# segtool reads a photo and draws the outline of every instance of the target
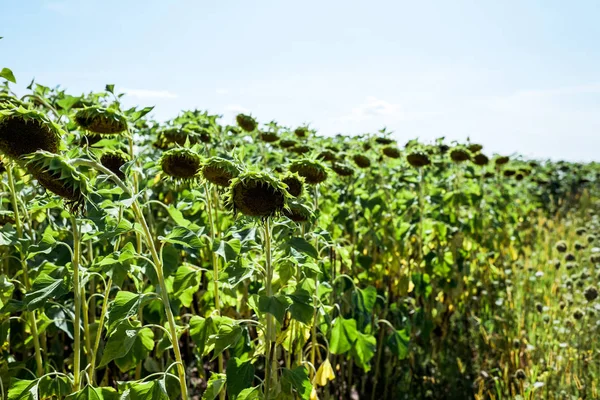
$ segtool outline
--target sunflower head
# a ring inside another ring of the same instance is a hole
[[[413,151],[407,155],[406,158],[409,164],[414,167],[419,168],[426,166],[431,164],[431,161],[427,153],[423,151]]]
[[[272,143],[276,142],[280,139],[276,131],[261,131],[259,134],[260,141],[261,140],[266,143]]]
[[[506,177],[511,177],[516,175],[517,171],[514,169],[510,168],[503,170],[503,175]]]
[[[190,143],[195,143],[199,142],[206,143],[210,143],[212,135],[211,128],[204,126],[204,127],[197,124],[186,124],[184,129],[191,132],[190,139]]]
[[[199,139],[197,135],[192,131],[186,128],[173,127],[169,127],[159,131],[158,136],[158,142],[163,142],[165,146],[174,145],[183,146],[187,143],[192,144],[198,143]]]
[[[290,148],[295,146],[299,143],[295,140],[291,139],[283,139],[279,141],[279,146],[284,149]]]
[[[37,180],[39,184],[49,191],[63,198],[70,212],[74,214],[83,214],[85,206],[85,200],[88,190],[86,178],[63,157],[59,155],[41,150],[27,156],[27,169]]]
[[[78,110],[76,113],[74,118],[77,124],[82,128],[90,132],[100,134],[117,134],[127,130],[127,120],[122,114],[115,110],[101,107],[99,106],[93,106]]]
[[[289,167],[289,171],[297,173],[305,179],[306,183],[311,184],[317,184],[322,182],[327,179],[327,171],[325,166],[320,162],[315,160],[305,159],[300,159],[292,162]]]
[[[480,144],[473,143],[468,145],[468,150],[472,153],[476,153],[480,152],[483,148],[484,147]]]
[[[120,168],[129,161],[129,157],[124,153],[120,151],[107,151],[100,157],[100,161],[102,165],[108,169],[121,179],[125,179],[125,173]]]
[[[286,190],[284,184],[268,173],[261,172],[247,171],[234,178],[230,186],[227,202],[234,213],[239,212],[247,216],[264,218],[279,215],[284,208],[289,194]]]
[[[0,109],[11,109],[17,107],[26,107],[25,103],[24,103],[15,97],[7,94],[5,93],[0,93]]]
[[[192,180],[198,177],[198,173],[201,167],[201,157],[195,152],[186,148],[174,148],[163,153],[159,161],[162,171],[167,175],[177,180]]]
[[[287,186],[287,190],[290,195],[296,198],[300,197],[303,191],[304,185],[304,178],[298,175],[298,173],[294,173],[288,172],[280,180]]]
[[[366,156],[362,154],[357,153],[352,155],[352,158],[354,162],[358,167],[363,169],[368,168],[371,166],[371,161],[368,156]]]
[[[480,166],[484,166],[488,164],[489,162],[489,158],[485,155],[482,153],[478,153],[474,155],[472,160],[474,164]]]
[[[499,156],[495,159],[495,163],[498,167],[500,165],[504,165],[508,163],[510,159],[510,157],[508,156]]]
[[[202,176],[208,181],[218,186],[224,187],[228,187],[233,179],[240,174],[240,168],[235,163],[230,160],[218,157],[212,157],[207,159],[202,167]]]
[[[471,153],[466,147],[458,145],[458,146],[453,147],[450,151],[450,157],[453,162],[458,163],[459,163],[470,160],[472,156]]]
[[[313,215],[312,211],[308,206],[303,203],[296,201],[290,201],[287,206],[283,211],[283,215],[291,220],[295,222],[305,222],[309,220]]]
[[[295,135],[300,138],[304,138],[307,137],[310,131],[308,127],[306,126],[302,126],[295,129],[294,132]]]
[[[244,114],[238,114],[236,117],[236,121],[240,128],[246,132],[253,132],[257,127],[257,122],[252,116]]]
[[[337,157],[336,153],[331,150],[327,149],[325,149],[318,154],[317,159],[324,161],[334,161],[338,158]]]
[[[298,144],[288,149],[290,151],[297,154],[305,154],[311,151],[311,147],[307,145],[304,145]]]
[[[400,158],[400,152],[398,148],[394,145],[387,145],[381,149],[382,153],[386,156],[390,158],[394,158],[395,159]]]
[[[331,169],[339,176],[345,177],[352,176],[354,173],[354,169],[350,166],[345,163],[341,162],[335,162],[331,164]]]
[[[379,136],[374,139],[376,143],[384,145],[390,145],[394,143],[396,142],[394,140],[389,138],[390,137],[383,136]]]
[[[60,145],[60,138],[63,132],[59,126],[50,120],[43,114],[37,111],[20,108],[8,110],[0,110],[0,152],[17,161],[22,157],[40,150],[46,151],[52,153],[58,152]]]

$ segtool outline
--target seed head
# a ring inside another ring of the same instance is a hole
[[[244,114],[238,114],[236,117],[236,121],[240,128],[246,132],[253,132],[257,127],[257,122],[252,116]]]
[[[228,202],[233,209],[234,213],[238,211],[247,216],[264,218],[277,215],[283,211],[287,198],[289,195],[285,189],[284,184],[269,174],[260,172],[246,172],[241,174],[233,180],[231,184],[228,198]]]
[[[384,155],[390,158],[392,158],[396,159],[400,157],[400,152],[396,146],[394,145],[390,145],[383,147],[381,150]]]
[[[587,236],[586,239],[588,243],[592,243],[596,240],[596,236],[591,234]]]
[[[308,136],[309,132],[309,128],[307,126],[303,126],[295,129],[294,132],[295,135],[300,138],[304,138]]]
[[[317,159],[324,161],[334,161],[337,159],[337,155],[332,151],[327,149],[325,150],[323,150],[317,157]]]
[[[287,190],[290,195],[296,198],[300,197],[303,191],[304,185],[304,178],[298,175],[298,173],[293,173],[289,172],[283,176],[281,180],[287,187]]]
[[[394,143],[395,143],[395,141],[385,136],[379,136],[374,139],[376,143],[384,145],[390,145]]]
[[[101,156],[100,160],[101,164],[112,172],[116,175],[121,179],[125,179],[125,173],[120,168],[129,161],[129,157],[120,151],[107,151]]]
[[[202,176],[208,181],[218,186],[224,187],[228,187],[233,179],[240,174],[240,169],[233,161],[218,157],[212,157],[207,159],[202,167]]]
[[[290,151],[297,154],[305,154],[311,151],[311,147],[307,145],[296,145],[288,149]]]
[[[473,163],[476,165],[480,166],[484,166],[488,164],[489,160],[489,158],[485,155],[481,153],[478,153],[474,155],[473,159]]]
[[[510,160],[511,159],[507,156],[500,156],[495,159],[495,164],[498,165],[503,165],[507,164]]]
[[[331,168],[338,176],[346,177],[351,176],[354,174],[354,169],[348,165],[344,163],[340,162],[336,162],[332,163]]]
[[[167,175],[178,180],[192,180],[196,178],[201,167],[201,159],[199,155],[191,150],[186,148],[174,148],[163,153],[159,161],[162,171]]]
[[[572,253],[566,253],[565,256],[565,261],[570,262],[574,261],[576,260],[576,256]]]
[[[306,222],[312,217],[312,213],[309,207],[302,203],[295,201],[291,201],[288,205],[283,211],[283,215],[295,222]]]
[[[516,175],[516,170],[509,168],[505,169],[504,168],[503,175],[506,177],[511,177]]]
[[[300,159],[292,162],[289,168],[290,172],[295,172],[299,175],[305,179],[306,183],[311,184],[317,184],[322,182],[327,179],[327,173],[326,169],[324,165],[318,161],[314,161],[309,159]]]
[[[576,320],[580,320],[584,316],[583,312],[579,309],[576,309],[573,314],[573,318]]]
[[[518,369],[515,373],[515,375],[514,375],[517,380],[525,380],[527,376],[526,375],[525,371],[522,369]]]
[[[591,287],[586,288],[584,292],[584,296],[588,302],[590,302],[594,300],[598,297],[598,290],[593,286],[589,286]]]
[[[40,150],[46,151],[52,153],[58,152],[60,145],[60,137],[63,133],[59,126],[52,122],[43,114],[37,111],[19,108],[8,110],[0,110],[0,151],[13,160],[20,160],[22,157]]]
[[[468,149],[463,146],[456,146],[450,150],[450,157],[454,162],[459,163],[470,160],[471,158],[471,154]]]
[[[362,154],[354,154],[353,153],[352,158],[354,162],[359,168],[364,168],[362,169],[369,168],[371,165],[371,160],[366,156]]]
[[[587,229],[584,227],[580,227],[576,229],[576,234],[579,236],[583,236],[585,233],[586,235]]]
[[[275,142],[279,140],[279,137],[277,133],[273,131],[265,131],[259,133],[259,137],[263,142],[267,143],[271,143]]]
[[[574,244],[574,248],[578,251],[579,251],[586,248],[586,245],[583,243],[579,241],[576,241]]]
[[[567,244],[564,240],[560,240],[562,241],[557,242],[555,246],[556,250],[561,253],[565,253],[566,252],[568,248]]]
[[[420,168],[431,164],[431,162],[429,157],[426,152],[420,151],[413,151],[406,156],[408,163],[412,166],[418,168]]]
[[[279,146],[284,149],[290,148],[295,146],[299,143],[295,140],[291,139],[283,139],[279,141]]]
[[[79,126],[87,131],[99,134],[117,134],[127,130],[127,121],[125,117],[117,111],[97,106],[93,106],[78,110],[74,119]]]

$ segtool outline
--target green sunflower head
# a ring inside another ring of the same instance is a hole
[[[327,179],[327,169],[322,163],[318,161],[305,158],[293,161],[288,168],[290,172],[296,173],[305,179],[306,183],[311,184],[317,184],[323,182]]]
[[[268,173],[251,171],[247,171],[232,180],[229,191],[227,202],[234,213],[241,212],[244,216],[265,218],[278,215],[282,212],[285,207],[287,200],[290,196],[283,183]]]
[[[228,187],[233,179],[241,173],[240,168],[233,161],[218,157],[212,157],[207,159],[202,167],[202,176],[208,181],[218,186],[224,187]]]
[[[34,110],[27,110],[23,108],[16,108],[9,110],[0,110],[0,151],[10,158],[18,161],[22,157],[40,150],[46,151],[52,153],[58,152],[60,145],[60,138],[63,132],[59,126],[50,120],[43,114]]]
[[[283,139],[279,141],[279,146],[284,149],[295,147],[299,143],[295,140],[291,139]]]
[[[246,132],[253,132],[257,127],[257,122],[252,116],[244,114],[238,114],[236,117],[236,121],[240,128]]]
[[[162,130],[158,132],[157,142],[163,143],[167,147],[173,145],[184,146],[187,142],[191,144],[197,143],[199,138],[197,136],[194,132],[186,128],[173,127],[169,127]]]
[[[287,186],[287,190],[290,195],[296,198],[300,197],[303,191],[304,187],[304,178],[297,173],[287,172],[280,180]]]
[[[467,146],[468,150],[472,153],[476,153],[480,152],[483,148],[482,144],[472,143]]]
[[[129,156],[124,153],[120,151],[108,151],[103,153],[100,159],[101,164],[112,172],[116,175],[121,179],[125,179],[125,173],[121,169],[122,166],[126,164],[129,160]]]
[[[49,191],[63,198],[70,212],[74,214],[82,214],[85,210],[85,200],[88,190],[86,177],[75,168],[62,156],[45,151],[41,150],[26,156],[28,170],[37,180],[39,184]]]
[[[78,110],[76,113],[74,118],[77,124],[82,128],[90,132],[105,135],[118,134],[127,130],[127,119],[122,114],[115,110],[98,106],[93,106]]]
[[[289,202],[287,207],[283,211],[283,215],[293,221],[299,223],[308,221],[313,215],[311,209],[305,204],[301,202],[295,200]]]
[[[500,165],[504,165],[508,163],[510,161],[510,157],[508,156],[499,156],[495,159],[495,163],[498,167]]]
[[[311,146],[298,144],[288,149],[290,151],[297,154],[304,154],[308,153],[313,149],[310,147]]]
[[[201,168],[201,157],[195,152],[186,148],[173,148],[163,153],[159,161],[159,164],[163,172],[170,177],[177,180],[191,180],[196,179]]]
[[[395,143],[396,142],[392,139],[386,136],[379,136],[374,139],[376,143],[383,145],[390,145]]]

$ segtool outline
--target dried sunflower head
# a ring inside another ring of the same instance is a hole
[[[371,165],[371,160],[366,156],[362,154],[352,154],[352,158],[354,162],[359,168],[364,168],[362,169],[369,168]]]
[[[198,154],[191,150],[186,148],[175,148],[164,152],[159,161],[162,171],[167,175],[178,180],[192,180],[198,177],[198,173],[201,167],[201,158]]]
[[[306,145],[301,145],[299,144],[289,148],[289,152],[290,151],[297,154],[305,154],[311,151],[312,149],[310,146]]]
[[[320,162],[315,160],[305,159],[300,159],[294,161],[290,164],[289,171],[297,173],[305,179],[306,183],[311,184],[317,184],[322,182],[327,179],[327,171],[325,166]]]
[[[295,146],[299,143],[295,140],[291,139],[283,139],[279,141],[279,146],[284,149],[290,148]]]
[[[345,177],[352,176],[354,173],[354,169],[350,166],[342,162],[335,162],[331,164],[331,169],[339,176]]]
[[[247,171],[234,178],[230,186],[227,202],[230,208],[235,212],[240,212],[244,215],[252,217],[259,217],[266,218],[280,214],[284,208],[289,195],[286,190],[284,184],[268,173]]]
[[[122,114],[115,110],[101,107],[99,106],[93,106],[78,110],[75,115],[74,119],[79,126],[88,131],[99,134],[117,134],[127,130],[127,120]]]
[[[100,161],[102,165],[108,169],[121,179],[125,179],[125,173],[120,168],[129,161],[129,157],[124,153],[120,151],[107,151],[100,157]]]
[[[259,134],[260,141],[261,140],[266,143],[271,143],[276,142],[280,139],[277,133],[273,131],[261,131]]]
[[[19,108],[8,110],[0,110],[0,152],[13,159],[18,161],[23,156],[42,150],[54,153],[58,152],[60,145],[60,137],[63,132],[58,125],[51,121],[43,114],[37,111]]]
[[[395,143],[395,141],[385,136],[379,136],[374,139],[376,143],[384,145],[390,145],[394,143]]]
[[[295,135],[300,138],[304,138],[307,137],[310,131],[308,127],[306,126],[302,126],[295,129],[294,132]]]
[[[257,127],[257,122],[252,116],[244,114],[238,114],[236,117],[236,121],[240,128],[246,132],[253,132]]]
[[[240,174],[240,168],[235,163],[230,160],[218,157],[212,157],[207,159],[202,167],[202,176],[208,181],[218,186],[224,187],[228,187],[233,179]]]
[[[381,149],[382,153],[387,157],[396,159],[400,157],[400,152],[398,148],[394,145],[387,145]]]
[[[194,144],[199,142],[199,136],[194,132],[186,128],[170,127],[171,128],[166,128],[158,132],[158,137],[157,142],[161,142],[167,147],[174,144],[180,146],[184,146],[186,142],[190,144]]]
[[[495,160],[495,164],[498,165],[504,165],[508,163],[510,159],[508,156],[498,156]]]
[[[426,166],[431,164],[430,158],[429,158],[428,154],[422,151],[413,151],[407,155],[406,158],[409,164],[414,167],[418,168]]]
[[[331,150],[327,149],[325,150],[324,150],[318,154],[317,159],[324,161],[334,161],[338,158],[337,157],[336,153]]]
[[[483,148],[484,147],[480,144],[473,143],[468,145],[468,150],[472,153],[476,153],[480,152]]]
[[[70,212],[74,214],[83,214],[85,206],[85,200],[88,190],[87,181],[84,175],[75,169],[66,159],[59,155],[41,150],[26,156],[28,170],[37,180],[39,184],[49,191],[63,198]]]
[[[598,290],[593,286],[589,286],[591,287],[586,288],[584,292],[584,296],[588,302],[590,302],[594,300],[598,297]]]
[[[489,158],[485,155],[481,153],[478,153],[473,156],[473,160],[472,160],[474,164],[480,166],[484,166],[488,164],[489,162]]]
[[[287,190],[290,195],[297,198],[301,196],[304,186],[304,178],[296,173],[287,172],[280,180],[287,186]]]
[[[312,211],[308,206],[303,203],[296,201],[290,201],[285,209],[284,207],[283,214],[284,216],[295,222],[305,222],[309,220],[312,216]]]
[[[566,242],[567,241],[561,240],[556,243],[555,247],[558,252],[563,253],[567,251],[568,250],[568,246]]]
[[[459,163],[470,160],[471,158],[471,154],[469,150],[463,146],[458,145],[460,146],[456,146],[450,150],[450,156],[451,160],[457,163]]]

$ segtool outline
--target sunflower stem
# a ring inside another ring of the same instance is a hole
[[[81,371],[80,364],[81,342],[81,324],[80,320],[81,314],[81,293],[79,273],[80,245],[79,233],[76,216],[71,215],[71,220],[73,236],[73,257],[72,261],[73,275],[73,282],[74,304],[75,308],[74,313],[74,344],[73,349],[74,353],[73,370],[74,378],[73,385],[74,391],[78,391],[80,384],[80,375]]]
[[[266,313],[266,322],[267,328],[265,344],[266,348],[266,357],[265,368],[266,372],[265,383],[265,400],[269,400],[272,382],[276,382],[276,373],[274,374],[273,368],[275,344],[275,323],[273,315],[269,313]],[[265,234],[265,255],[266,263],[265,267],[266,273],[266,279],[265,290],[267,298],[272,296],[272,282],[273,276],[271,246],[271,228],[270,219],[268,216],[265,220],[264,228]]]
[[[18,240],[23,238],[23,230],[20,218],[17,196],[14,182],[12,165],[9,161],[6,166],[9,187],[17,235]],[[33,312],[29,313],[29,322],[34,345],[36,365],[36,370],[38,377],[42,376],[44,372],[39,336],[35,314],[34,310]],[[31,288],[29,278],[27,263],[20,251],[20,258],[23,274],[23,279],[25,287],[28,292]]]

